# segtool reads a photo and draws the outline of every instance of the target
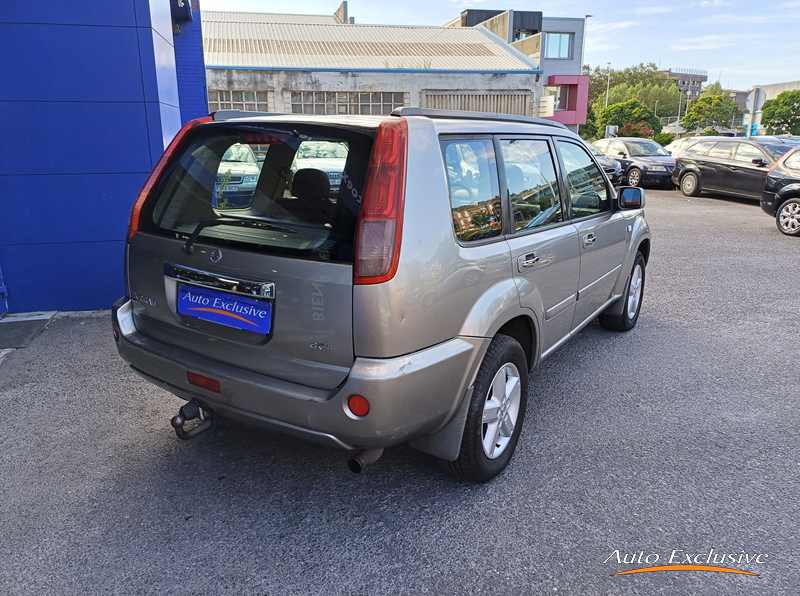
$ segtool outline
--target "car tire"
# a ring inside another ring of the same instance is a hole
[[[644,257],[641,252],[637,252],[631,272],[623,296],[619,299],[624,301],[624,306],[621,314],[600,314],[599,319],[600,324],[604,329],[623,332],[631,330],[637,323],[642,303],[645,281],[645,271],[646,265]]]
[[[628,172],[626,177],[626,181],[628,186],[640,187],[642,178],[641,170],[633,166]]]
[[[776,213],[776,223],[778,228],[783,234],[796,237],[800,235],[800,198],[792,198],[781,204]]]
[[[681,191],[684,195],[693,197],[699,195],[701,191],[698,176],[691,172],[687,172],[680,178],[680,187]]]
[[[499,474],[507,467],[517,444],[525,416],[528,384],[528,368],[525,352],[517,341],[509,336],[498,334],[489,345],[476,377],[458,458],[454,461],[440,460],[442,467],[454,476],[465,481],[479,483],[487,482]]]

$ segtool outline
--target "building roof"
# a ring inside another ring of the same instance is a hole
[[[468,28],[307,23],[267,21],[273,17],[297,16],[248,13],[203,12],[205,62],[208,68],[330,70],[387,70],[514,71],[539,72],[537,64],[483,28]]]
[[[305,14],[263,13],[224,11],[203,11],[202,14],[203,25],[208,22],[240,22],[263,23],[295,23],[318,24],[340,24],[335,16],[331,15]]]

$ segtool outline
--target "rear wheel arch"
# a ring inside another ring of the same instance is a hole
[[[537,355],[537,336],[535,325],[531,319],[524,315],[519,315],[503,324],[498,330],[496,334],[500,334],[508,336],[516,340],[522,347],[525,353],[529,368],[532,369],[536,361]]]

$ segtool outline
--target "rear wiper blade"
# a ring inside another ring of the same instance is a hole
[[[193,250],[193,245],[204,228],[223,225],[261,229],[296,234],[295,230],[267,222],[254,220],[231,218],[215,218],[217,219],[202,220],[199,222],[181,249],[187,254],[192,254]]]

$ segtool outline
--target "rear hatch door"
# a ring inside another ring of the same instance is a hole
[[[203,355],[223,363],[297,383],[322,388],[334,388],[345,379],[354,361],[352,323],[353,255],[358,212],[374,134],[373,129],[315,124],[242,121],[207,124],[196,127],[181,143],[144,204],[128,250],[128,280],[137,331],[155,340]],[[296,163],[306,143],[323,154],[327,143],[338,156],[344,153],[341,186],[333,187],[327,172]]]

